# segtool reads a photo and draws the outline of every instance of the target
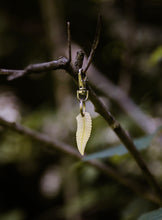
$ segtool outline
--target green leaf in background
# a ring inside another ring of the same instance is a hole
[[[161,60],[162,60],[162,46],[160,46],[156,48],[152,53],[149,60],[150,64],[154,66],[155,65]]]
[[[137,219],[140,220],[161,220],[162,218],[162,208],[160,208],[160,209],[149,212],[143,215],[139,218]]]
[[[105,150],[100,151],[86,156],[82,159],[85,161],[95,159],[101,159],[114,156],[114,155],[118,155],[120,156],[128,153],[128,152],[124,145],[121,144],[121,145],[116,146],[109,148]],[[151,141],[155,135],[161,128],[160,126],[153,134],[145,136],[141,138],[134,139],[134,143],[138,150],[142,150],[148,147],[149,146]]]
[[[22,210],[13,210],[9,212],[2,215],[0,215],[0,220],[23,220],[24,218],[24,214],[20,211]]]

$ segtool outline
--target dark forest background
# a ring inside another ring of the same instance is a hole
[[[67,31],[66,22],[70,20],[71,26],[72,52],[73,61],[78,49],[82,48],[88,57],[95,33],[98,14],[102,14],[102,23],[100,41],[93,60],[93,67],[115,86],[107,97],[99,90],[98,94],[110,110],[135,139],[154,132],[161,125],[162,111],[162,1],[157,0],[25,0],[6,0],[0,2],[0,68],[13,69],[23,69],[29,64],[45,62],[67,55]],[[134,220],[144,213],[157,208],[158,206],[136,195],[128,189],[112,179],[107,177],[96,169],[75,160],[57,151],[53,153],[47,151],[45,146],[31,140],[27,137],[5,129],[1,126],[0,131],[0,220],[65,220],[96,220],[100,219],[119,220]],[[8,82],[6,75],[0,75],[0,116],[11,122],[16,121],[24,125],[47,134],[52,138],[61,140],[75,147],[76,117],[79,112],[79,106],[76,96],[77,87],[71,77],[63,70],[59,70],[36,74],[32,74]],[[93,118],[93,132],[86,150],[88,154],[111,147],[120,143],[117,138],[101,117],[94,112],[93,105],[88,101],[87,108]],[[162,173],[161,138],[159,133],[146,150],[142,151],[142,155],[145,159],[149,167],[158,181],[162,181]],[[127,154],[120,157],[116,156],[103,160],[108,164],[122,171],[127,177],[139,179],[140,184],[145,184],[140,171],[131,156]],[[121,106],[128,105],[113,96],[116,92],[115,88],[121,89],[144,115],[149,120],[144,129],[142,125],[146,121],[137,121],[129,115],[129,103],[126,112]],[[93,79],[93,74],[90,70],[89,76]]]

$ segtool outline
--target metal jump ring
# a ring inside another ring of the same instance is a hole
[[[83,118],[85,115],[85,102],[84,101],[80,101],[80,112]]]

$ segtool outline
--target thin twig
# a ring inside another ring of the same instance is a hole
[[[71,39],[70,26],[70,22],[67,22],[67,26],[68,40],[68,49],[69,55],[68,58],[70,64],[71,61]]]
[[[0,69],[0,75],[8,75],[8,80],[13,80],[15,79],[31,73],[38,73],[50,70],[62,69],[66,68],[66,67],[68,63],[69,62],[67,58],[63,57],[62,57],[57,60],[52,61],[43,63],[35,64],[28,65],[24,70],[14,70],[4,69]]]
[[[83,69],[83,73],[85,73],[88,69],[92,61],[93,56],[98,45],[100,36],[101,26],[101,16],[99,16],[98,19],[97,25],[96,32],[93,44],[92,45],[92,46],[88,59],[86,67]]]
[[[17,75],[21,74],[24,70],[18,70],[4,69],[0,69],[0,75],[5,75],[10,76]]]
[[[0,125],[20,134],[25,135],[36,141],[40,142],[41,146],[46,146],[45,150],[48,147],[51,151],[55,151],[55,149],[67,154],[77,159],[81,159],[81,157],[77,150],[76,150],[72,147],[66,144],[55,139],[52,139],[46,135],[33,130],[14,122],[9,122],[4,119],[0,117]],[[94,160],[90,160],[92,161],[86,161],[86,163],[94,167],[95,167],[107,175],[113,178],[131,190],[139,195],[143,196],[144,198],[157,204],[160,204],[160,200],[152,193],[148,192],[143,188],[133,181],[130,180],[125,177],[117,170],[108,165],[105,165],[101,162]]]

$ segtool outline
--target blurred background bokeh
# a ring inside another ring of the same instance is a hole
[[[90,78],[96,85],[97,94],[103,101],[108,108],[129,132],[134,139],[154,132],[161,125],[162,111],[162,1],[158,0],[16,0],[6,0],[0,2],[0,68],[13,69],[23,69],[29,64],[45,62],[67,55],[67,31],[66,22],[71,21],[72,54],[73,62],[78,49],[83,49],[87,57],[90,51],[95,33],[98,14],[102,14],[102,25],[99,45],[96,51],[91,68],[88,73]],[[156,208],[156,205],[141,198],[112,179],[107,177],[96,169],[57,151],[53,153],[47,151],[45,147],[27,137],[0,127],[0,220],[96,220],[100,219],[119,220],[135,220],[143,213]],[[60,140],[67,143],[76,148],[75,138],[76,124],[76,115],[80,112],[76,92],[77,88],[72,78],[63,70],[33,74],[12,81],[8,81],[6,76],[0,74],[0,116],[11,122],[15,121],[38,131],[48,134],[51,138]],[[103,119],[95,112],[92,103],[88,101],[87,108],[93,118],[93,128],[92,135],[86,150],[88,154],[117,145],[119,141]],[[162,140],[159,133],[142,154],[158,181],[162,181],[162,158],[161,154]],[[141,184],[146,184],[136,164],[130,155],[124,155],[120,157],[116,156],[103,161],[118,169],[131,178],[135,178]]]

